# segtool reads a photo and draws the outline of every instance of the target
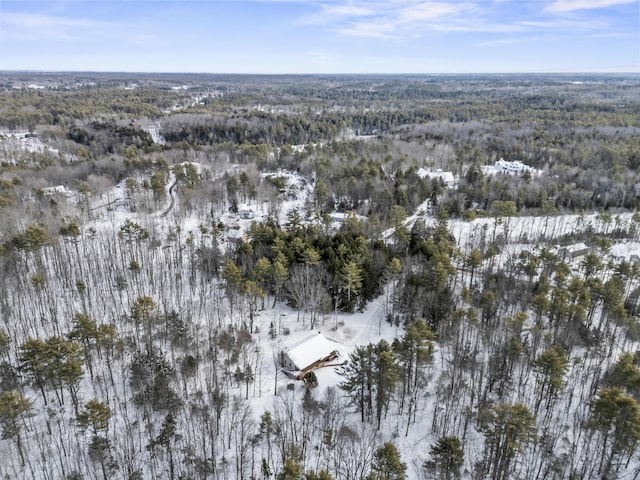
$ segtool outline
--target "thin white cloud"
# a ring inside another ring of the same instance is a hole
[[[537,36],[525,37],[520,36],[516,37],[511,37],[500,39],[485,41],[475,44],[480,47],[488,47],[492,48],[498,46],[538,42],[542,40],[542,38]]]
[[[324,14],[328,16],[339,17],[366,16],[371,15],[376,12],[370,8],[352,5],[329,5],[325,7]]]
[[[570,20],[561,18],[550,18],[546,20],[534,21],[519,21],[518,24],[529,29],[539,30],[543,29],[548,30],[565,30],[574,29],[588,30],[603,29],[609,25],[604,19],[594,18]]]
[[[352,36],[387,38],[413,38],[425,31],[431,29],[438,31],[450,30],[455,31],[467,30],[471,28],[465,25],[470,16],[474,16],[479,11],[476,3],[445,0],[430,1],[420,0],[367,0],[358,2],[348,2],[323,4],[321,11],[314,15],[303,18],[300,23],[324,26],[329,26],[342,34]],[[483,23],[475,20],[476,24]]]
[[[33,41],[46,42],[59,41],[67,43],[86,43],[95,40],[110,40],[123,42],[131,44],[142,45],[152,43],[158,39],[157,35],[142,31],[139,25],[110,21],[95,20],[88,18],[76,18],[68,16],[44,14],[40,13],[24,13],[0,11],[0,39],[18,41]]]
[[[404,8],[400,11],[398,16],[400,21],[409,23],[418,22],[422,20],[432,20],[441,17],[446,17],[455,16],[465,11],[471,10],[476,6],[468,3],[456,3],[456,4],[440,2],[421,2]]]
[[[78,19],[41,14],[34,14],[7,12],[2,11],[0,15],[0,39],[18,41],[45,41],[78,42],[87,37],[89,31],[92,37],[99,31],[104,30],[104,23],[86,19]]]
[[[592,15],[568,18],[564,13],[632,3],[640,0],[555,0],[548,2],[513,0],[326,0],[294,0],[317,6],[319,11],[302,19],[300,23],[328,27],[344,35],[379,38],[411,39],[429,32],[534,33],[536,29],[553,30],[606,30],[610,25],[607,18],[596,18]],[[257,0],[267,2],[280,0]]]
[[[357,6],[350,4],[325,4],[319,5],[321,8],[320,12],[303,17],[299,22],[303,24],[314,25],[329,25],[348,20],[358,18],[378,15],[380,13],[374,9],[363,6]]]
[[[638,34],[625,33],[621,32],[608,32],[610,33],[605,33],[595,34],[591,36],[594,38],[611,38],[630,39],[634,39],[634,40],[638,38]]]
[[[396,31],[396,24],[382,20],[374,20],[376,21],[362,22],[357,22],[350,24],[346,27],[338,29],[338,32],[344,35],[350,36],[374,38],[379,38],[392,39],[397,38]]]
[[[517,24],[508,24],[486,23],[479,21],[461,21],[456,23],[448,23],[444,22],[438,23],[433,22],[426,24],[426,28],[431,31],[440,32],[466,32],[489,33],[514,33],[525,32],[529,30],[527,27]]]
[[[109,26],[113,26],[116,24],[105,22],[86,19],[80,19],[42,14],[19,13],[11,12],[3,12],[0,16],[0,26],[36,30],[41,29],[62,28],[92,28]]]
[[[637,3],[639,0],[555,0],[545,8],[546,11],[555,13],[570,12],[578,10],[588,10],[605,8],[613,6],[633,3]]]

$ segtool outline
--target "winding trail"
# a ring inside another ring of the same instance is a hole
[[[160,214],[160,217],[166,217],[171,210],[173,209],[175,202],[175,200],[173,194],[173,190],[174,188],[177,184],[177,179],[175,179],[172,185],[169,187],[170,203],[167,209]]]
[[[117,198],[107,203],[98,205],[93,207],[89,208],[89,211],[93,211],[102,208],[106,208],[112,205],[121,200],[122,199]]]

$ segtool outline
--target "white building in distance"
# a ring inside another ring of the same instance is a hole
[[[446,188],[455,188],[457,184],[456,180],[452,172],[445,172],[440,169],[435,171],[431,171],[421,168],[415,173],[421,178],[428,178],[432,179],[436,178],[442,180]]]
[[[539,173],[536,169],[523,163],[519,160],[513,161],[507,161],[501,158],[500,160],[496,161],[494,165],[483,166],[481,167],[483,174],[488,175],[500,174],[498,173],[513,175],[520,175],[526,172],[533,174]]]

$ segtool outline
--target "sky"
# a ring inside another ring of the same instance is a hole
[[[176,1],[172,0],[18,0],[0,0],[0,70],[158,72],[285,74],[290,73],[477,73],[640,72],[640,0],[225,0]]]

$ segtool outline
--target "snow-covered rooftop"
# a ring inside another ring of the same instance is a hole
[[[502,173],[513,175],[520,174],[527,172],[534,174],[539,173],[535,168],[525,164],[520,160],[512,161],[507,161],[501,158],[492,165],[481,167],[483,173],[487,175]]]
[[[337,349],[337,344],[328,340],[325,336],[320,333],[315,333],[305,338],[285,347],[284,351],[288,356],[291,361],[295,364],[298,370],[302,370],[318,360],[327,356]]]
[[[455,178],[452,172],[447,172],[440,170],[432,171],[421,168],[416,172],[419,177],[424,178],[426,177],[432,179],[436,178],[442,180],[447,187],[453,187],[455,184]]]
[[[569,253],[582,252],[580,251],[588,250],[588,246],[584,243],[580,242],[575,244],[564,247],[564,250]]]
[[[69,197],[73,196],[75,193],[71,190],[62,185],[47,187],[42,188],[41,190],[43,194],[48,196],[57,194]]]

